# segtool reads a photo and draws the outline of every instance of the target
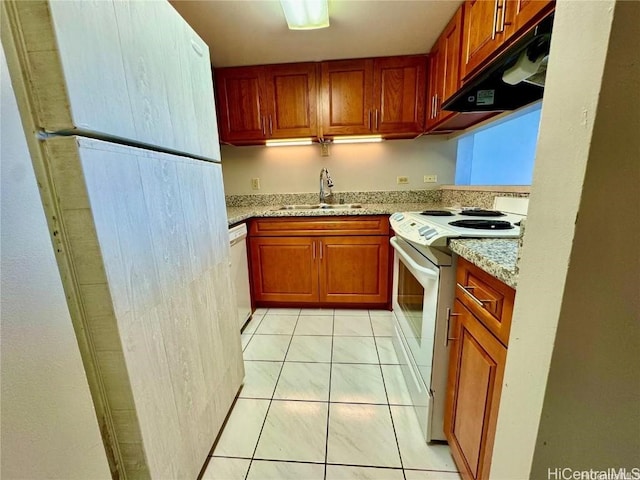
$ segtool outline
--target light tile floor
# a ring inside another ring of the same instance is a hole
[[[447,445],[424,443],[392,344],[392,313],[383,311],[315,309],[258,309],[242,333],[246,375],[244,384],[203,476],[205,480],[264,480],[268,479],[323,480],[460,480]]]

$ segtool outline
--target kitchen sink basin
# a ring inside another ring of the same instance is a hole
[[[278,210],[315,210],[319,209],[324,210],[334,210],[351,209],[355,209],[362,208],[362,205],[357,203],[350,204],[308,204],[286,205],[281,206]]]

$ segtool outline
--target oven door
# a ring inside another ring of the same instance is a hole
[[[431,390],[432,369],[438,301],[438,296],[440,277],[440,268],[433,263],[405,241],[397,237],[393,237],[390,242],[396,252],[395,256],[393,294],[393,309],[404,340],[420,377],[429,391]]]

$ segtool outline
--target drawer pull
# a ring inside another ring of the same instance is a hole
[[[473,290],[477,287],[469,286],[464,286],[457,282],[457,286],[461,288],[464,293],[472,300],[481,307],[484,308],[486,303],[487,304],[495,303],[498,301],[494,300],[483,300],[479,299],[472,294],[470,290]]]
[[[445,335],[445,347],[449,347],[448,346],[449,341],[455,341],[458,339],[457,338],[449,336],[450,326],[450,320],[452,316],[456,317],[461,315],[462,314],[452,312],[450,308],[447,308],[446,328]]]

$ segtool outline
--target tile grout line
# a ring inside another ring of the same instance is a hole
[[[284,365],[291,343],[293,339],[293,333],[295,330],[300,315],[299,311],[298,317],[294,326],[282,363],[273,391],[269,400],[269,404],[267,409],[265,415],[251,458],[249,464],[249,466],[245,475],[244,480],[247,480],[253,461],[255,457],[262,433],[267,420],[270,409],[273,403],[273,396],[277,387]],[[269,309],[267,311],[263,317],[268,313]]]
[[[332,380],[333,358],[333,351],[335,328],[335,308],[334,310],[332,320],[331,352],[329,366],[330,364],[329,373],[328,403],[327,408],[327,421],[325,443],[325,451],[324,474],[323,479],[326,480],[327,472],[328,453],[329,431],[330,420],[331,400],[331,384]]]
[[[393,418],[389,396],[387,389],[386,382],[382,368],[382,365],[379,352],[377,347],[377,343],[376,338],[374,333],[374,342],[376,349],[376,353],[378,357],[379,363],[378,365],[379,367],[383,382],[383,386],[385,390],[385,394],[387,398],[387,405],[392,425],[395,440],[400,462],[400,465],[402,469],[403,478],[406,480],[406,476],[399,444],[398,436],[396,430],[395,423]],[[370,315],[369,316],[372,330],[373,332],[373,322]]]
[[[246,349],[249,345],[261,323],[264,318],[265,314],[262,314],[257,322],[256,328],[251,332],[246,333],[250,336],[249,340],[247,343],[242,349],[243,354]],[[245,328],[246,330],[246,326],[254,320],[253,316],[252,314],[252,318],[246,323]],[[245,334],[241,329],[241,335]],[[244,362],[244,358],[243,356],[243,360]]]

